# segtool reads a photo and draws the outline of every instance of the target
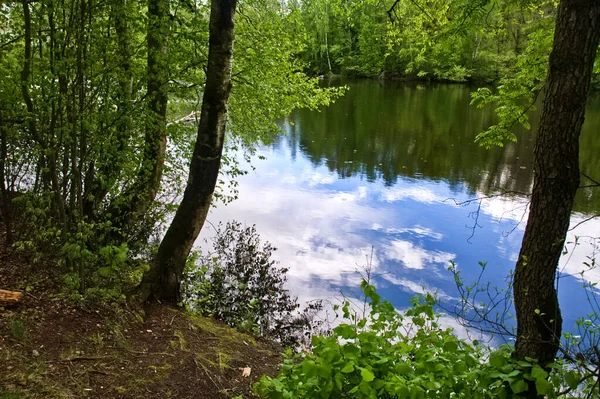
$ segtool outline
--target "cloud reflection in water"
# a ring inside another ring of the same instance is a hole
[[[447,270],[450,260],[458,263],[463,279],[473,282],[481,272],[477,262],[488,262],[484,280],[499,286],[506,286],[505,278],[516,262],[527,216],[528,198],[520,196],[491,198],[461,206],[457,203],[494,194],[490,188],[497,184],[507,190],[526,191],[531,182],[527,144],[523,147],[508,147],[506,152],[482,152],[473,145],[473,136],[480,131],[479,125],[463,130],[470,123],[487,124],[470,110],[464,122],[425,123],[418,120],[410,121],[411,129],[400,130],[409,122],[390,122],[372,129],[380,135],[361,133],[346,116],[335,122],[330,113],[321,113],[310,123],[304,114],[296,119],[294,127],[284,126],[289,135],[257,151],[267,159],[254,161],[257,170],[239,178],[239,199],[227,206],[220,205],[211,211],[208,219],[213,223],[235,219],[247,224],[256,224],[261,237],[278,248],[274,255],[289,271],[290,288],[302,300],[331,297],[356,289],[360,279],[354,271],[365,265],[372,246],[374,253],[372,264],[380,293],[398,308],[406,308],[409,297],[426,289],[438,292],[442,299],[453,300],[458,296],[453,277]],[[569,328],[584,311],[580,272],[591,251],[589,239],[580,239],[578,247],[562,260],[562,272],[576,276],[560,281],[560,305],[565,313],[564,327]],[[570,242],[575,235],[595,237],[600,230],[600,220],[594,220],[578,227],[570,233]],[[393,115],[398,111],[391,103],[404,95],[394,91],[378,108]],[[413,151],[401,152],[403,145],[428,138],[418,129],[432,129],[432,141],[413,146]],[[348,108],[344,114],[363,112],[363,108],[353,106],[348,97],[335,105]],[[425,93],[407,91],[412,105]],[[423,151],[441,149],[442,156],[428,158]],[[600,281],[600,270],[586,272],[585,277]],[[574,214],[572,226],[586,218],[584,214]],[[463,103],[457,109],[465,108],[470,100],[467,90]],[[313,127],[301,133],[303,124],[314,123]],[[436,102],[446,99],[442,95],[432,97]],[[336,131],[344,131],[344,137],[334,137]],[[210,236],[210,229],[204,229],[202,237]],[[341,130],[334,122],[347,123]],[[321,127],[325,129],[320,140],[318,134]],[[452,140],[452,146],[446,145],[445,140]],[[387,120],[380,116],[371,120]]]

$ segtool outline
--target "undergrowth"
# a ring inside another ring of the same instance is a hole
[[[299,353],[287,352],[279,376],[275,378],[264,377],[253,387],[260,396],[273,399],[280,398],[413,398],[523,398],[530,384],[534,384],[538,395],[549,398],[570,397],[593,397],[598,390],[595,380],[581,373],[574,367],[561,360],[542,368],[533,358],[518,362],[511,357],[513,346],[503,345],[496,349],[457,338],[450,329],[443,329],[439,322],[440,315],[434,312],[435,299],[430,294],[413,297],[409,310],[398,312],[389,301],[382,301],[373,286],[364,279],[361,287],[370,305],[370,312],[366,318],[357,318],[347,301],[340,307],[346,322],[335,327],[331,336],[313,336],[311,351]]]
[[[319,331],[322,325],[315,317],[321,306],[320,301],[309,303],[302,311],[296,298],[291,296],[285,286],[288,269],[279,266],[271,257],[276,249],[268,242],[262,243],[254,226],[244,227],[238,222],[234,221],[217,227],[212,250],[208,255],[197,255],[188,262],[184,284],[186,296],[184,301],[193,311],[222,320],[234,327],[258,335],[271,337],[286,345],[294,346],[303,341],[308,342],[312,334]]]

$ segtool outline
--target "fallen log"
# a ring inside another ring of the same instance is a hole
[[[22,293],[21,292],[2,290],[0,288],[0,307],[8,307],[17,305],[21,299],[22,295]]]

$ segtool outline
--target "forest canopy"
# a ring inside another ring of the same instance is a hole
[[[543,80],[551,44],[558,1],[508,0],[486,1],[452,0],[418,1],[374,1],[308,0],[294,3],[291,7],[299,8],[307,44],[300,54],[311,73],[322,74],[332,73],[349,76],[382,77],[463,82],[467,81],[490,82],[496,81],[526,67],[532,79]],[[595,82],[600,71],[597,64],[593,74]]]

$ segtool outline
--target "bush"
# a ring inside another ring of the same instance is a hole
[[[276,261],[272,260],[272,254],[276,249],[267,242],[262,244],[254,226],[244,227],[238,222],[228,222],[224,228],[219,223],[213,242],[213,252],[206,256],[197,256],[189,262],[184,282],[184,301],[193,311],[222,320],[234,327],[260,335],[272,337],[286,345],[293,345],[311,335],[312,330],[319,325],[314,316],[321,308],[320,302],[311,303],[301,312],[296,298],[291,297],[285,286],[287,269],[278,267]]]
[[[543,369],[532,359],[517,361],[511,358],[512,348],[509,344],[493,349],[459,339],[448,329],[442,329],[433,308],[435,301],[431,295],[417,296],[411,300],[412,307],[400,314],[388,301],[381,301],[373,286],[363,280],[361,287],[371,306],[370,316],[359,320],[353,316],[348,301],[342,307],[343,315],[350,322],[336,327],[330,337],[316,336],[312,338],[312,352],[296,354],[287,353],[279,375],[275,378],[264,377],[253,387],[261,397],[276,398],[460,398],[523,398],[529,389],[549,398],[556,398],[567,393],[584,395],[596,389],[592,378],[589,382],[572,367],[558,361]]]
[[[115,229],[110,221],[79,221],[71,224],[69,228],[62,227],[51,215],[50,196],[26,193],[13,200],[17,216],[16,241],[13,246],[17,252],[24,256],[33,269],[38,267],[56,268],[56,274],[62,277],[62,294],[73,300],[120,304],[135,290],[148,266],[141,257],[133,258],[131,250],[126,243],[118,242],[112,243],[111,237],[115,236]]]

